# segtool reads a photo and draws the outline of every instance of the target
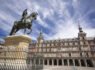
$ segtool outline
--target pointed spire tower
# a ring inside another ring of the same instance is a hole
[[[78,26],[79,30],[78,37],[81,39],[85,39],[86,38],[86,34],[87,33],[83,32],[81,25],[80,27],[80,21],[78,21]]]
[[[80,21],[78,21],[79,32],[82,33],[83,31],[81,26],[80,25]]]
[[[38,43],[39,42],[43,41],[43,33],[41,28],[40,33],[40,34],[38,38],[37,39]]]

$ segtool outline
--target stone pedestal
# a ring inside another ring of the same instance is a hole
[[[6,67],[10,69],[10,68],[14,68],[12,69],[14,70],[18,69],[16,70],[20,69],[23,70],[21,69],[26,69],[27,67],[27,63],[26,63],[28,48],[29,44],[31,41],[30,37],[29,37],[26,35],[20,35],[16,36],[9,36],[4,38],[5,42],[5,43],[2,54],[1,53],[2,59],[1,60],[3,64],[1,65],[4,65],[5,69]]]

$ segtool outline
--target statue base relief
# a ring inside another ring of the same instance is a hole
[[[26,63],[27,57],[28,47],[31,41],[31,38],[29,36],[25,35],[11,35],[13,36],[9,36],[4,38],[5,42],[3,50],[1,54],[0,55],[2,58],[0,60],[1,64],[0,65],[4,65],[2,68],[4,67],[4,70],[6,68],[16,70],[20,69],[21,70],[27,69],[27,61]]]

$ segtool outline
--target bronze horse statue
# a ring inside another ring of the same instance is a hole
[[[30,14],[31,15],[27,17],[26,16],[25,21],[19,20],[15,21],[12,29],[10,33],[10,35],[15,35],[16,32],[21,29],[24,29],[24,35],[26,31],[26,29],[30,29],[30,32],[26,33],[29,34],[32,32],[32,27],[31,29],[32,25],[32,21],[37,19],[37,17],[38,13],[36,12],[34,12]]]

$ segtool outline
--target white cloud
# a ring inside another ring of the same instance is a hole
[[[9,32],[13,24],[13,21],[16,19],[13,17],[9,14],[2,11],[0,11],[0,28],[5,31],[8,32]]]
[[[55,39],[62,38],[60,39],[67,38],[77,37],[77,34],[78,30],[76,24],[75,26],[72,20],[66,22],[68,23],[63,22],[65,21],[60,20],[60,22],[57,22],[56,25],[56,29],[52,30],[56,32],[55,35],[50,36],[49,40],[50,39]]]
[[[95,37],[95,29],[86,29],[84,30],[87,34],[87,37]]]
[[[44,27],[48,27],[48,26],[45,21],[42,20],[40,16],[37,17],[38,24],[42,25]]]

